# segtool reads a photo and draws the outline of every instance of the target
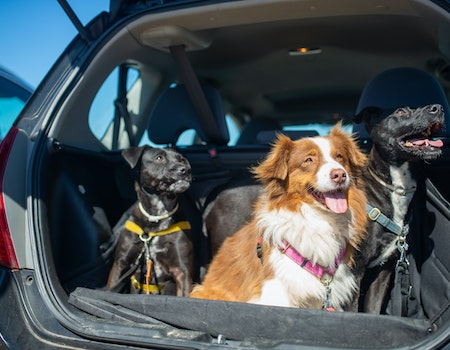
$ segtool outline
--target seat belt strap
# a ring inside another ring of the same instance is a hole
[[[172,56],[179,69],[184,84],[195,109],[198,115],[203,130],[208,130],[209,132],[205,135],[208,139],[208,143],[216,144],[220,143],[221,139],[222,139],[216,119],[214,117],[211,109],[204,92],[189,60],[186,54],[184,45],[169,46]]]
[[[115,108],[114,129],[113,136],[113,150],[118,148],[119,135],[120,129],[120,122],[121,118],[123,119],[126,132],[127,132],[129,139],[130,146],[135,146],[135,139],[134,135],[130,116],[128,111],[127,104],[128,104],[127,97],[127,91],[126,86],[128,74],[128,67],[125,65],[120,65],[119,68],[118,86],[117,97],[114,102]]]

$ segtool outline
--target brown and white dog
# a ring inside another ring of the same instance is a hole
[[[128,148],[121,153],[136,174],[135,187],[138,200],[129,211],[125,213],[117,228],[119,236],[116,248],[114,260],[107,283],[107,290],[122,292],[156,294],[165,294],[181,296],[188,296],[192,286],[193,266],[193,247],[190,236],[190,225],[179,206],[179,195],[188,189],[191,183],[191,168],[189,162],[175,150],[145,146]]]
[[[256,203],[252,220],[232,236],[226,239],[213,260],[202,284],[194,287],[190,297],[208,299],[247,302],[279,306],[342,310],[343,306],[352,299],[357,287],[351,269],[353,253],[364,236],[367,221],[365,212],[366,200],[358,178],[367,158],[359,150],[351,136],[341,130],[338,124],[327,137],[306,138],[295,141],[280,134],[268,157],[252,171],[263,186],[262,194]]]

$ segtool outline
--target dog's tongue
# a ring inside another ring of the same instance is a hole
[[[346,212],[348,207],[347,202],[347,200],[345,196],[342,192],[330,192],[328,193],[324,193],[325,203],[328,208],[332,211],[338,214],[344,213]]]
[[[420,146],[424,144],[439,148],[442,147],[443,147],[443,141],[439,139],[435,140],[423,139],[416,139],[418,140],[414,140],[410,141],[413,145]]]

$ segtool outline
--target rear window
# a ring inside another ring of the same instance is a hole
[[[28,90],[25,89],[5,78],[0,77],[0,140],[5,136],[20,113],[31,94]]]

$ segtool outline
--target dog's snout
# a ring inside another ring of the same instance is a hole
[[[443,112],[443,108],[442,105],[438,104],[433,104],[428,107],[428,112],[431,114],[438,114]]]
[[[178,174],[182,175],[186,175],[190,174],[190,168],[189,168],[185,166],[180,166],[182,167],[178,167],[177,170]]]
[[[347,173],[342,169],[334,168],[336,169],[332,169],[330,173],[330,179],[334,182],[338,184],[340,184],[346,181]]]

